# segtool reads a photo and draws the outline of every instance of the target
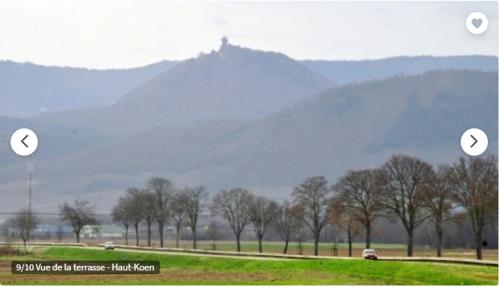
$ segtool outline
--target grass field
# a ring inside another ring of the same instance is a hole
[[[394,243],[372,243],[372,248],[375,248],[380,256],[388,256],[393,257],[406,256],[406,245]],[[475,259],[475,250],[471,249],[443,249],[443,257],[449,257]],[[269,253],[283,253],[284,243],[277,241],[263,241],[264,252]],[[432,248],[427,248],[420,246],[415,246],[414,256],[421,257],[436,257],[436,250]],[[226,241],[216,241],[216,250],[221,251],[236,251],[236,242],[228,240]],[[242,241],[242,252],[257,252],[258,246],[257,241]],[[320,255],[327,256],[333,256],[333,243],[320,243]],[[498,260],[498,249],[483,249],[483,258],[486,260]],[[313,243],[305,241],[302,245],[302,255],[313,255]],[[353,257],[360,257],[365,245],[360,242],[353,243]],[[348,256],[348,248],[346,243],[337,243],[337,256]],[[213,241],[200,240],[198,243],[198,249],[205,250],[212,250]],[[288,250],[288,254],[299,254],[298,242],[290,242]],[[192,241],[184,240],[180,242],[179,248],[191,249]],[[87,240],[83,242],[91,246],[100,243],[104,243],[104,241]],[[175,248],[175,241],[169,240],[164,243],[166,247]],[[152,240],[152,247],[159,247],[159,241]],[[126,244],[121,240],[114,240],[115,244]],[[146,241],[141,239],[140,246],[146,246]],[[130,239],[129,245],[134,246],[136,241]],[[66,243],[74,243],[74,240],[64,241]]]
[[[374,243],[370,248],[375,248],[380,256],[406,256],[406,244],[401,244]],[[475,259],[475,251],[471,249],[445,249],[442,255],[446,257],[465,258]],[[268,241],[264,243],[264,252],[271,253],[283,253],[284,242],[274,242]],[[234,241],[216,241],[216,249],[220,251],[236,251],[236,245]],[[436,249],[424,248],[416,246],[414,256],[428,257],[432,257],[436,256]],[[253,241],[242,241],[242,251],[247,252],[256,252],[258,248],[257,242]],[[333,255],[333,243],[320,243],[320,255],[329,256]],[[498,260],[498,251],[495,249],[483,249],[483,256],[485,260]],[[337,256],[348,256],[348,247],[346,243],[337,243]],[[365,245],[362,243],[353,243],[353,256],[360,257]],[[313,243],[307,242],[302,244],[304,255],[313,255]],[[198,249],[212,250],[212,241],[198,241]],[[290,254],[300,254],[297,242],[290,242],[288,252]],[[179,246],[181,248],[189,249],[193,246],[191,241],[182,241]],[[175,242],[171,241],[166,241],[166,247],[175,247]],[[157,247],[159,246],[158,242],[153,242],[153,245]],[[131,241],[129,244],[133,245],[136,243]],[[145,242],[141,242],[143,246]]]
[[[0,283],[5,285],[16,284],[198,284],[350,284],[380,284],[459,285],[463,284],[476,285],[483,284],[496,285],[498,280],[497,276],[498,268],[494,267],[448,264],[441,264],[406,262],[393,262],[356,260],[263,260],[219,258],[199,256],[179,256],[164,254],[155,254],[62,247],[38,248],[32,255],[0,258]],[[16,259],[71,260],[159,260],[161,265],[161,274],[151,275],[14,275],[10,273],[10,261]]]

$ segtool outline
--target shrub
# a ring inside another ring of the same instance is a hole
[[[0,256],[8,256],[17,255],[18,253],[18,251],[16,249],[9,245],[4,245],[6,246],[0,246]]]

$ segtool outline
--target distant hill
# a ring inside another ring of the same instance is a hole
[[[39,136],[39,146],[37,151],[36,158],[40,160],[63,154],[91,146],[95,145],[98,143],[102,144],[111,139],[107,134],[103,134],[97,129],[73,129],[63,122],[53,123],[49,123],[30,118],[25,118],[21,119],[5,117],[0,116],[0,167],[15,162],[19,162],[20,158],[15,155],[11,150],[10,145],[10,138],[13,132],[18,129],[27,127],[33,129]]]
[[[90,129],[96,126],[102,131],[113,134],[123,135],[143,131],[155,126],[169,125],[173,127],[192,125],[212,120],[255,120],[266,116],[297,103],[317,93],[333,86],[333,81],[315,73],[287,56],[278,53],[257,51],[226,44],[218,50],[180,63],[171,69],[156,76],[135,88],[123,96],[113,106],[59,113],[44,114],[36,118],[40,121],[56,123],[61,122],[74,129]]]
[[[172,88],[181,86],[181,81],[172,87],[175,76],[166,77],[159,79],[154,78],[181,63],[183,67],[178,69],[177,78],[182,72],[189,73],[193,66],[200,67],[196,75],[182,76],[184,81],[204,78],[204,74],[211,73],[210,65],[219,65],[219,69],[225,69],[225,81],[246,87],[250,86],[253,91],[252,98],[258,96],[267,100],[270,105],[266,107],[252,107],[252,103],[240,102],[251,108],[242,114],[266,114],[279,96],[266,94],[270,90],[260,91],[260,84],[256,85],[247,77],[240,78],[243,74],[233,73],[237,64],[246,69],[253,69],[251,72],[262,77],[253,79],[263,83],[267,81],[279,80],[280,73],[277,69],[287,61],[290,65],[290,73],[295,73],[294,80],[302,84],[306,79],[299,79],[305,68],[317,74],[308,78],[312,86],[314,81],[323,81],[327,78],[338,85],[377,79],[384,79],[399,75],[415,75],[432,70],[467,69],[482,71],[498,71],[497,58],[489,56],[415,57],[398,57],[376,60],[350,61],[300,61],[303,67],[299,68],[295,62],[292,66],[289,57],[275,53],[266,53],[245,49],[230,45],[226,45],[225,53],[216,53],[185,61],[164,61],[138,68],[101,70],[65,67],[44,66],[27,63],[18,63],[10,61],[0,61],[0,89],[2,100],[0,107],[0,116],[25,117],[44,112],[64,111],[95,107],[108,107],[133,90],[127,97],[130,106],[141,94],[154,93],[164,96],[165,101],[170,101],[164,89],[171,90],[170,97],[175,93],[196,93],[194,85],[191,90],[176,91]],[[290,101],[300,99],[302,94],[312,87],[300,86],[294,92],[290,86]],[[216,61],[224,54],[235,59],[244,52],[249,56],[238,61]],[[232,88],[228,86],[221,90],[218,100],[226,100]],[[261,74],[262,63],[270,61],[265,70],[273,74],[272,78],[265,72]],[[174,108],[184,110],[192,105],[185,99],[183,104]],[[140,86],[150,80],[148,85]],[[205,61],[201,67],[201,60]],[[214,103],[209,100],[209,105]],[[205,78],[205,80],[217,80]]]
[[[106,210],[110,198],[116,198],[125,188],[143,183],[150,176],[161,175],[172,179],[180,184],[206,184],[211,192],[234,186],[244,186],[277,198],[290,192],[292,188],[307,176],[323,175],[332,181],[351,168],[375,167],[397,152],[420,156],[432,163],[453,161],[463,154],[458,143],[462,132],[471,127],[478,127],[486,131],[491,139],[488,152],[495,153],[498,145],[497,138],[498,75],[494,72],[462,71],[434,71],[415,76],[399,77],[332,88],[263,119],[249,122],[213,120],[196,127],[173,129],[167,125],[122,138],[36,161],[37,203],[48,205],[75,198],[85,198],[99,203],[99,208]],[[0,208],[6,209],[5,203],[19,202],[17,194],[24,189],[23,162],[0,167],[0,189],[4,195]]]
[[[184,62],[138,87],[119,100],[113,108],[118,111],[124,110],[128,112],[132,109],[141,114],[149,113],[154,114],[159,114],[162,119],[181,121],[203,120],[218,118],[234,118],[253,119],[267,116],[281,109],[299,102],[322,90],[332,87],[333,82],[317,74],[283,54],[272,52],[262,52],[228,44],[223,44],[219,51],[215,51]]]
[[[153,77],[173,67],[177,62],[165,61],[134,69],[108,70],[98,70],[78,68],[43,66],[29,63],[17,63],[9,61],[0,61],[0,89],[1,95],[0,116],[26,117],[44,111],[49,112],[98,106],[108,106],[115,102],[118,98],[132,89]]]
[[[37,155],[41,159],[79,150],[89,146],[101,145],[160,126],[169,130],[176,130],[180,127],[191,126],[207,121],[228,121],[240,123],[259,119],[290,106],[333,86],[332,81],[316,74],[283,54],[257,51],[226,44],[219,50],[179,63],[174,67],[161,72],[129,91],[114,104],[99,107],[83,108],[69,111],[47,112],[21,120],[10,118],[0,122],[0,142],[8,142],[8,137],[18,127],[25,126],[30,127],[37,131],[43,141]],[[5,164],[15,159],[10,152],[0,154],[0,164]],[[131,73],[140,73],[134,69]]]
[[[355,82],[362,82],[371,80],[384,79],[396,76],[402,76],[415,75],[434,70],[461,70],[465,69],[489,72],[494,71],[498,71],[498,58],[493,56],[447,56],[441,57],[425,56],[407,57],[409,56],[388,58],[376,60],[344,61],[329,61],[319,60],[315,61],[311,60],[301,61],[301,63],[317,73],[334,80],[340,85]]]

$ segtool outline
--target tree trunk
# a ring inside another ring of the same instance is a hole
[[[442,255],[442,246],[443,236],[443,232],[440,220],[439,219],[436,223],[436,227],[437,243],[437,257],[441,257]]]
[[[352,257],[352,236],[349,232],[348,237],[348,250],[349,248],[348,253],[349,257]]]
[[[475,235],[476,253],[476,257],[478,260],[482,260],[483,259],[482,254],[482,233],[480,229],[479,231],[477,231]]]
[[[178,228],[176,231],[176,248],[179,248],[180,232],[180,231]]]
[[[317,256],[319,255],[319,239],[320,235],[319,234],[315,234],[314,243],[314,255]]]
[[[125,226],[125,244],[128,245],[128,234],[129,226],[127,226],[129,225]]]
[[[260,235],[258,237],[258,249],[259,253],[262,253],[263,251],[262,243],[263,237],[264,236]]]
[[[197,238],[196,227],[194,228],[192,228],[193,240],[193,249],[197,249]]]
[[[369,221],[368,220],[366,226],[366,230],[365,247],[367,249],[369,249],[371,245],[371,222]]]
[[[76,242],[79,243],[80,243],[80,231],[75,231],[76,238]]]
[[[147,225],[147,231],[148,243],[148,247],[151,247],[151,233],[152,235],[151,228],[151,224],[152,226],[151,222],[148,222]]]
[[[136,246],[139,246],[139,224],[137,223],[134,224],[136,239]]]
[[[412,229],[408,229],[407,232],[407,255],[408,257],[412,257],[413,255],[414,242],[413,241],[413,231]]]
[[[164,224],[163,222],[159,222],[158,225],[159,229],[160,243],[160,247],[163,248],[164,246]]]
[[[27,243],[26,245],[27,239],[25,238],[23,238],[24,247],[25,255],[27,255]]]
[[[242,251],[241,250],[240,235],[240,233],[237,233],[236,235],[237,251],[238,252]]]
[[[288,238],[286,241],[285,239],[285,244],[283,254],[287,254],[289,242]]]

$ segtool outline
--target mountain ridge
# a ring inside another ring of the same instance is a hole
[[[355,82],[360,82],[379,79],[385,79],[399,75],[407,76],[421,74],[427,71],[436,70],[459,70],[468,69],[489,72],[494,71],[498,71],[498,57],[489,55],[469,55],[441,56],[423,55],[421,56],[398,56],[380,59],[347,61],[343,60],[302,60],[301,63],[313,70],[329,78],[335,79],[339,85]]]
[[[4,103],[0,108],[0,115],[15,117],[25,117],[37,114],[50,112],[74,110],[93,107],[103,107],[111,105],[128,92],[159,74],[170,69],[180,63],[191,60],[187,59],[182,61],[162,61],[139,67],[123,69],[91,69],[74,67],[46,66],[27,62],[23,63],[5,60],[0,61],[0,82]],[[462,69],[466,68],[482,71],[498,71],[498,60],[497,56],[475,55],[463,55],[461,56],[402,56],[371,60],[356,60],[352,61],[332,60],[294,60],[315,73],[329,79],[339,85],[376,79],[383,79],[398,75],[414,75],[423,73],[430,70]],[[272,54],[277,52],[265,52]],[[27,80],[31,81],[26,85]]]
[[[432,163],[455,161],[462,153],[459,143],[460,134],[472,125],[482,128],[489,134],[491,140],[488,152],[495,153],[497,144],[497,116],[494,110],[498,103],[496,88],[498,84],[497,73],[472,71],[433,71],[421,75],[401,77],[353,84],[328,89],[292,107],[255,122],[207,122],[202,126],[179,130],[175,132],[165,127],[159,127],[119,140],[98,145],[37,162],[37,189],[47,197],[38,201],[50,200],[49,193],[62,199],[77,197],[102,202],[102,198],[114,198],[128,187],[143,183],[150,176],[159,175],[167,177],[181,184],[205,184],[211,192],[234,186],[245,186],[277,197],[288,192],[306,176],[323,175],[333,181],[348,169],[375,167],[394,153],[404,153],[418,156]],[[0,173],[7,179],[0,184],[0,189],[16,194],[15,186],[25,179],[19,176],[24,168],[22,162],[0,169]],[[403,128],[409,131],[415,130],[417,125],[422,125],[418,137],[428,137],[431,141],[423,142],[410,138],[403,141],[392,141]],[[407,114],[408,108],[418,107],[417,119]],[[450,117],[450,121],[433,121],[437,114],[442,120]],[[421,118],[426,116],[432,120],[425,121]]]
[[[0,107],[0,115],[14,117],[27,117],[41,113],[86,108],[96,106],[106,106],[117,100],[121,95],[157,74],[174,66],[176,62],[164,61],[136,69],[120,70],[96,70],[81,68],[42,66],[29,63],[18,63],[10,61],[0,61],[0,83],[3,103]]]
[[[187,60],[159,74],[133,89],[114,104],[112,106],[54,114],[43,114],[36,117],[41,121],[57,122],[64,118],[64,122],[76,129],[89,128],[97,123],[101,129],[113,134],[130,134],[165,124],[176,126],[187,126],[210,120],[224,119],[249,120],[267,116],[283,108],[298,102],[333,85],[332,81],[315,73],[283,54],[272,52],[263,52],[230,45],[225,45],[219,50]],[[122,129],[125,124],[127,130]]]

